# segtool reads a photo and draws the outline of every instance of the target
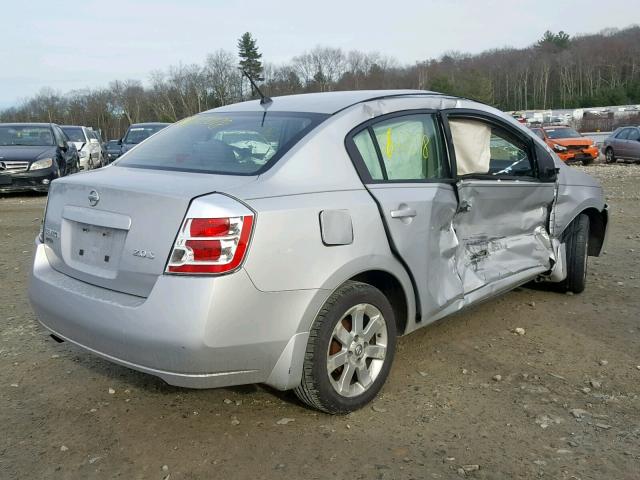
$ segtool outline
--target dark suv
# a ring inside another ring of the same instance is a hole
[[[121,154],[123,154],[155,133],[170,125],[170,123],[156,122],[149,122],[145,123],[131,124],[124,137],[120,140],[121,150]]]
[[[52,180],[78,171],[79,158],[77,150],[58,125],[49,123],[6,123],[0,125],[0,192],[25,191],[47,191]]]

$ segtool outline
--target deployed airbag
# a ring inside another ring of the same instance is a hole
[[[456,158],[457,174],[460,176],[471,174],[486,174],[489,172],[491,156],[490,150],[491,128],[487,125],[478,121],[466,120],[450,120],[449,124],[454,145]]]

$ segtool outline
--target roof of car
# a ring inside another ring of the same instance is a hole
[[[90,130],[93,128],[89,127],[76,125],[60,125],[61,128],[85,128]]]
[[[276,97],[272,97],[272,103],[268,104],[268,111],[321,113],[326,114],[333,114],[355,104],[371,100],[392,97],[417,95],[434,96],[439,96],[439,93],[421,90],[359,90],[357,91],[341,91],[301,94]],[[210,112],[264,111],[258,99],[221,107],[207,111]]]
[[[172,124],[171,123],[165,122],[142,122],[140,123],[135,123],[130,125],[130,127],[150,126],[154,126],[163,125],[167,126]]]

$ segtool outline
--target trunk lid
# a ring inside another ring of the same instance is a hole
[[[159,275],[163,274],[167,259],[192,198],[215,192],[230,192],[254,181],[256,177],[205,174],[118,167],[114,166],[79,175],[62,178],[52,182],[49,195],[44,231],[47,258],[54,269],[84,282],[117,291],[143,297],[148,296]]]

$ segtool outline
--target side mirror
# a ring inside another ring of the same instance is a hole
[[[62,142],[62,143],[58,145],[60,149],[64,152],[68,151],[69,147],[68,143],[64,142]]]
[[[117,143],[118,145],[122,145],[123,143],[123,139],[121,138],[119,139],[118,139]]]

